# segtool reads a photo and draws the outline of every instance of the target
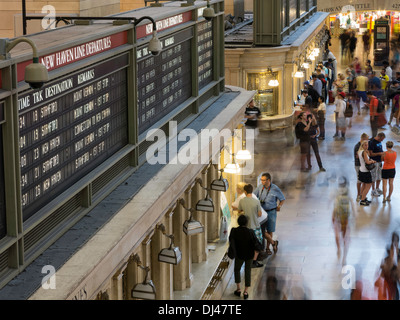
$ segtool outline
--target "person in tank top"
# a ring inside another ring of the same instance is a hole
[[[393,182],[396,173],[395,168],[395,163],[397,156],[397,152],[392,149],[394,145],[392,141],[387,141],[386,145],[387,149],[382,156],[383,165],[382,170],[383,195],[383,203],[391,200],[391,196],[393,192],[394,186]],[[387,184],[389,180],[389,192],[386,198]]]

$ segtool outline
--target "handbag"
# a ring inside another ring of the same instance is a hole
[[[374,169],[375,167],[375,163],[369,163],[371,164],[367,164],[365,165],[368,170],[370,171]]]

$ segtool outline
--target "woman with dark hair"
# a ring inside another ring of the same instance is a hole
[[[311,124],[311,122],[307,122],[307,115],[305,112],[301,112],[298,117],[299,120],[295,128],[296,137],[300,140],[300,144],[301,164],[301,171],[306,171],[311,170],[311,167],[307,168],[306,167],[306,162],[307,158],[310,153],[310,136],[308,132],[310,128]]]
[[[245,288],[243,294],[244,299],[248,299],[248,289],[251,285],[251,270],[253,262],[254,252],[257,251],[263,251],[260,243],[257,239],[255,234],[253,230],[247,227],[248,221],[248,217],[245,215],[240,215],[238,218],[238,227],[232,229],[229,238],[230,243],[234,246],[235,250],[234,274],[237,290],[233,293],[240,298],[241,292],[240,286],[241,282],[240,271],[244,262],[245,266]]]

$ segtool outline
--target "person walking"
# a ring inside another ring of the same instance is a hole
[[[317,110],[317,121],[319,128],[319,135],[318,139],[320,140],[324,140],[325,138],[325,122],[326,110],[326,106],[325,102],[324,97],[319,97],[318,101],[319,103]]]
[[[369,138],[368,134],[364,133],[363,133],[360,138],[360,140],[354,147],[354,161],[355,169],[357,177],[357,185],[356,183],[357,191],[357,196],[356,200],[358,203],[361,199],[361,186],[362,182],[359,180],[360,160],[358,154],[358,152],[360,148],[361,142],[365,140],[368,140]]]
[[[281,208],[285,201],[285,197],[280,189],[277,185],[273,184],[270,173],[266,172],[261,174],[261,183],[254,192],[256,196],[260,201],[261,205],[268,214],[267,227],[267,232],[272,240],[274,231],[275,233],[276,228],[277,212],[280,212]],[[272,253],[269,249],[271,244],[275,253],[277,253],[278,247],[278,241],[271,243],[267,238],[267,254]]]
[[[354,54],[357,44],[357,38],[354,31],[350,33],[352,34],[351,35],[349,41],[349,51],[350,59],[352,59],[354,58]]]
[[[382,177],[382,161],[383,149],[382,142],[385,138],[385,133],[379,132],[374,138],[369,141],[368,152],[369,150],[369,155],[376,163],[375,167],[371,170],[372,180],[372,189],[371,196],[379,196],[383,194],[383,191],[379,189],[380,184]]]
[[[245,288],[243,294],[244,299],[248,299],[248,290],[251,286],[251,271],[253,260],[254,252],[259,251],[262,249],[260,244],[255,235],[253,230],[247,227],[248,221],[248,217],[245,215],[240,215],[237,220],[238,224],[238,228],[232,228],[231,232],[229,236],[230,245],[234,247],[235,256],[234,261],[234,276],[237,289],[233,292],[236,296],[240,297],[241,293],[241,278],[240,274],[241,268],[244,263],[245,266],[244,274],[245,276]]]
[[[360,148],[358,152],[358,156],[360,160],[359,180],[361,181],[361,198],[359,204],[365,206],[369,206],[370,202],[367,198],[367,195],[371,187],[372,179],[371,172],[367,169],[366,164],[371,164],[376,162],[369,158],[368,147],[368,140],[363,140],[360,145]]]
[[[343,249],[343,252],[342,264],[344,265],[346,260],[348,250],[349,238],[349,228],[348,224],[349,220],[350,212],[356,213],[353,202],[349,195],[349,191],[347,179],[343,176],[338,179],[338,187],[335,198],[333,211],[332,216],[332,223],[334,228],[336,245],[337,245],[337,253],[338,259],[340,259],[341,253],[341,249]],[[343,248],[342,247],[341,242],[343,242]]]
[[[253,187],[250,183],[244,186],[244,191],[246,196],[239,201],[238,209],[239,213],[242,213],[247,216],[248,220],[248,227],[254,231],[256,237],[259,242],[261,247],[263,241],[263,237],[260,223],[258,217],[262,216],[260,201],[252,196],[253,191]],[[254,254],[253,260],[252,267],[261,267],[264,265],[257,261],[258,254],[261,252],[259,250],[252,253]]]
[[[360,103],[362,99],[363,105],[366,103],[368,98],[366,92],[367,92],[368,84],[368,79],[364,74],[360,73],[358,73],[355,79],[354,87],[356,91],[357,103],[356,103],[358,111],[358,115],[360,115],[360,109],[361,111]]]
[[[393,192],[394,186],[393,182],[396,173],[395,168],[395,162],[397,157],[397,153],[393,149],[393,145],[394,145],[392,141],[387,141],[386,144],[387,151],[384,152],[382,156],[383,165],[382,170],[382,174],[383,196],[383,203],[391,200],[391,196]],[[389,182],[389,190],[388,195],[386,198],[387,186],[387,182]]]
[[[305,112],[301,112],[298,117],[298,123],[297,123],[295,128],[296,136],[300,141],[299,146],[300,144],[300,154],[301,172],[305,172],[311,169],[310,167],[306,169],[306,161],[308,156],[310,152],[310,136],[308,132],[310,128],[311,124],[310,122],[307,122],[307,115]]]
[[[322,164],[321,158],[319,152],[318,143],[317,138],[319,133],[319,129],[315,118],[313,114],[309,114],[311,115],[307,115],[307,121],[312,123],[308,132],[310,136],[310,145],[312,148],[314,152],[320,171],[324,172],[326,171]],[[309,168],[311,168],[312,167],[311,162],[311,154],[309,153],[307,160]]]
[[[362,38],[363,43],[364,47],[364,55],[367,59],[368,58],[370,50],[370,40],[371,38],[368,30],[366,30],[363,35]]]
[[[334,138],[337,138],[343,141],[345,140],[346,128],[346,119],[345,117],[346,103],[343,99],[347,96],[344,92],[340,92],[337,97],[338,97],[335,102],[336,107],[335,112],[336,116],[337,130],[336,135],[335,133]],[[339,130],[341,133],[341,137],[339,137]]]
[[[374,138],[377,134],[378,130],[378,115],[379,117],[378,110],[377,112],[379,102],[376,96],[373,95],[372,91],[368,90],[370,91],[367,91],[367,97],[369,101],[370,102],[366,105],[369,107],[370,121],[372,135]]]

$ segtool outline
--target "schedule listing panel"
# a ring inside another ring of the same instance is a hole
[[[138,67],[138,111],[139,133],[142,133],[167,114],[183,102],[192,96],[191,47],[191,41],[193,37],[193,28],[191,27],[160,39],[164,50],[157,56],[153,56],[146,45],[139,47],[137,51]]]
[[[19,115],[21,182],[23,216],[25,220],[31,216],[38,210],[75,183],[128,143],[127,115],[127,73],[128,55],[124,54],[107,61],[86,68],[62,78],[36,91],[31,91],[21,96],[18,101],[19,107]]]

